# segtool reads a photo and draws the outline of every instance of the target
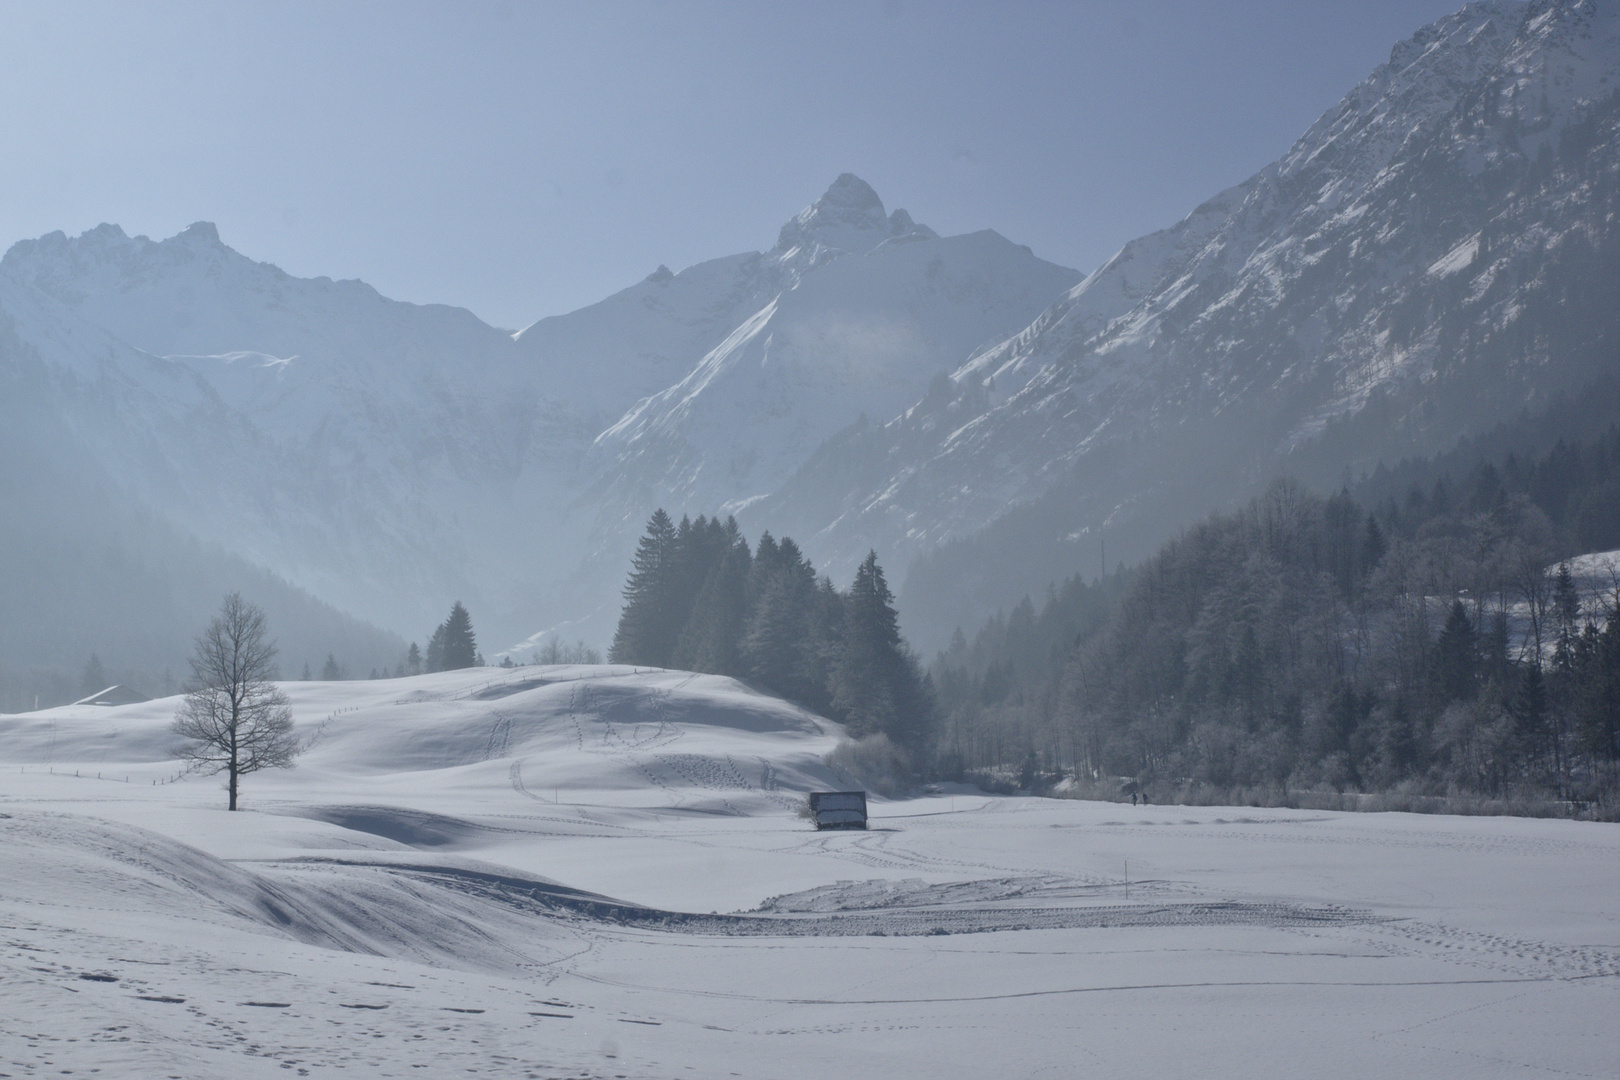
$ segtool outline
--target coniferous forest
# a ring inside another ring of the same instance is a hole
[[[849,588],[840,592],[826,576],[819,576],[791,538],[763,534],[752,550],[733,519],[683,518],[677,526],[661,508],[652,516],[637,548],[624,594],[625,603],[610,652],[611,662],[676,668],[739,677],[843,722],[856,738],[880,736],[916,761],[931,749],[935,706],[930,681],[900,635],[894,600],[874,552],[861,563]]]
[[[1028,599],[982,626],[971,643],[960,630],[930,668],[948,708],[938,727],[931,764],[937,773],[1020,787],[1131,777],[1163,798],[1286,799],[1300,790],[1564,801],[1614,808],[1620,759],[1620,571],[1584,563],[1584,577],[1562,562],[1580,553],[1620,548],[1620,428],[1589,444],[1561,442],[1541,461],[1480,462],[1462,477],[1448,471],[1395,497],[1386,471],[1325,499],[1283,479],[1238,512],[1211,515],[1134,570],[1088,585],[1077,578],[1050,593],[1039,611]]]
[[[1404,463],[1326,498],[1284,478],[1237,512],[1211,515],[1136,568],[1087,583],[1077,576],[981,626],[971,643],[961,629],[925,673],[901,636],[894,600],[873,552],[845,591],[819,575],[792,539],[763,534],[752,550],[732,519],[651,517],[634,558],[610,660],[735,676],[841,721],[858,740],[883,735],[918,777],[970,780],[1001,789],[1105,791],[1125,783],[1162,798],[1286,801],[1301,792],[1370,793],[1614,805],[1620,763],[1620,570],[1559,562],[1582,552],[1620,549],[1620,428],[1589,444],[1561,441],[1541,460],[1478,461],[1461,476],[1445,462]],[[1415,478],[1398,498],[1393,485],[1401,475]]]

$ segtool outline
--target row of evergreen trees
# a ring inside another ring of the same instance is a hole
[[[435,628],[424,654],[416,642],[411,643],[402,661],[397,664],[390,675],[397,677],[483,666],[485,662],[478,648],[469,612],[460,601],[456,601],[446,619]],[[351,676],[330,652],[319,677],[325,681],[347,680]],[[389,670],[372,669],[369,677],[373,680],[390,677]],[[301,679],[308,682],[313,676],[306,662]]]
[[[925,749],[932,735],[935,706],[931,683],[901,637],[893,599],[874,551],[861,563],[848,590],[841,593],[810,564],[791,537],[777,540],[765,532],[752,550],[732,518],[683,518],[677,526],[661,508],[652,516],[637,548],[624,592],[624,605],[609,655],[612,662],[684,669],[743,678],[844,722],[855,736],[883,734],[901,748]]]
[[[1591,547],[1620,547],[1620,516],[1597,512],[1620,490],[1620,431],[1591,445],[1561,444],[1544,461],[1486,464],[1366,505],[1346,491],[1324,499],[1284,480],[1238,513],[1211,515],[1133,572],[1092,585],[1071,581],[1038,611],[1029,601],[987,624],[971,644],[960,632],[931,668],[943,699],[951,703],[934,745],[936,767],[945,772],[1157,776],[1223,786],[1330,786],[1341,789],[1614,799],[1620,759],[1620,579],[1577,581],[1566,567],[1549,575],[1547,567]]]

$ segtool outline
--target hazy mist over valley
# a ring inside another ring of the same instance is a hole
[[[509,1076],[937,1076],[1212,1067],[1216,1074],[1607,1075],[1620,1065],[1612,1017],[1620,970],[1620,2],[1483,0],[1472,4],[1166,5],[437,5],[321,7],[22,5],[0,14],[13,166],[0,202],[0,773],[0,912],[23,928],[0,961],[17,1019],[0,1019],[0,1076],[84,1066],[122,1075],[381,1075],[403,1067]],[[858,831],[825,833],[810,792],[861,791]],[[1320,1039],[1342,1005],[1286,986],[1336,987],[1358,1018],[1339,1052]],[[1271,1036],[1232,1037],[1227,1008],[1278,1018]],[[172,928],[172,912],[196,899],[217,945]],[[1166,1010],[1191,1019],[1157,1048],[1138,1044]],[[92,939],[78,933],[101,906],[121,913]],[[1534,1010],[1494,983],[1540,984]],[[1015,1048],[983,1033],[1022,1024]]]

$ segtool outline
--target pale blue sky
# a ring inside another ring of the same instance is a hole
[[[0,246],[58,228],[75,234],[106,220],[160,238],[197,219],[215,220],[225,243],[302,276],[360,277],[397,299],[462,304],[494,324],[513,327],[602,298],[655,269],[772,245],[778,226],[847,170],[942,234],[992,228],[1053,260],[1089,271],[1127,239],[1175,221],[1203,199],[1265,165],[1418,27],[1460,6],[1456,1],[959,3],[882,0],[876,3],[0,4]]]

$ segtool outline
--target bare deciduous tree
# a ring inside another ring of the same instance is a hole
[[[228,772],[229,810],[236,811],[240,776],[263,769],[291,767],[299,748],[292,734],[293,720],[287,697],[270,681],[274,674],[275,645],[266,639],[266,621],[263,611],[234,592],[225,597],[220,613],[197,639],[191,660],[192,678],[171,730],[189,742],[176,750],[195,769],[211,773]]]

